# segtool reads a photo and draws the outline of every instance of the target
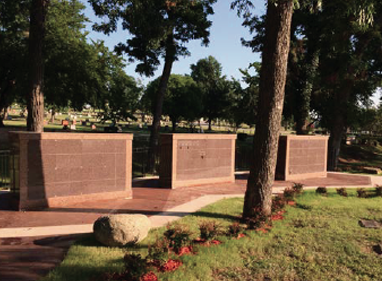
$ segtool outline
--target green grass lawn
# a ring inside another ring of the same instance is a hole
[[[364,218],[374,219],[382,221],[382,198],[356,198],[354,190],[350,191],[348,198],[338,196],[335,190],[330,190],[327,198],[308,191],[298,199],[296,207],[288,207],[284,220],[275,222],[270,233],[249,232],[248,237],[238,240],[221,237],[222,245],[207,247],[198,247],[196,255],[181,257],[183,264],[177,271],[170,273],[158,274],[159,280],[262,280],[381,280],[382,272],[382,258],[372,251],[372,246],[382,242],[382,230],[360,228],[358,224],[359,219]],[[164,232],[164,227],[151,231],[148,237],[137,247],[124,249],[103,247],[96,242],[91,235],[72,246],[62,264],[47,276],[43,281],[54,280],[96,280],[97,276],[106,271],[113,272],[121,271],[123,267],[122,259],[125,251],[134,251],[146,255],[148,245]],[[196,238],[198,223],[203,220],[215,220],[226,226],[230,225],[242,211],[243,199],[228,199],[213,204],[192,215],[183,218],[179,222],[190,226]]]
[[[371,167],[382,168],[382,146],[358,145],[354,144],[352,145],[343,145],[341,148],[341,153],[339,161],[339,166],[340,170],[347,172],[356,173],[365,173],[362,167]]]

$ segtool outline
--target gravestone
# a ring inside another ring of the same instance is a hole
[[[361,226],[365,228],[380,229],[382,229],[382,223],[375,220],[370,220],[363,219],[359,220],[360,227]]]

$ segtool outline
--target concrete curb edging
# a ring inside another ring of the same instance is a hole
[[[206,206],[222,199],[238,197],[243,197],[243,194],[230,194],[228,195],[210,195],[202,196],[196,199],[165,211],[153,216],[149,217],[152,224],[152,228],[160,227],[165,225],[170,222],[174,221],[192,213]],[[83,224],[81,225],[74,225],[52,226],[36,227],[14,228],[6,228],[0,229],[0,238],[32,237],[41,236],[70,235],[68,234],[84,234],[93,232],[93,224]]]

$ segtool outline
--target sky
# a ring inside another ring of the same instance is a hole
[[[212,26],[210,29],[210,43],[208,47],[201,46],[201,40],[196,40],[190,41],[187,46],[192,55],[185,57],[181,57],[174,64],[172,74],[190,74],[190,64],[194,64],[199,60],[207,57],[210,55],[214,56],[221,64],[223,69],[221,72],[229,78],[233,77],[240,80],[242,77],[239,68],[243,69],[248,68],[249,64],[261,60],[259,53],[252,53],[250,48],[243,47],[241,44],[241,38],[251,39],[248,29],[242,26],[242,19],[237,16],[236,11],[230,9],[231,0],[219,0],[214,6],[215,14],[211,16]],[[126,31],[119,27],[117,31],[109,36],[93,31],[91,27],[93,23],[89,23],[86,29],[89,33],[88,38],[95,40],[99,39],[105,41],[105,44],[112,50],[117,43],[121,42],[125,42],[129,35]],[[161,75],[163,62],[155,73],[154,77],[148,78],[135,73],[135,64],[129,64],[125,70],[128,75],[141,79],[144,85],[155,78]],[[91,22],[98,22],[101,20],[95,16],[93,11],[86,0],[82,0],[86,5],[85,15],[89,18]],[[264,5],[265,1],[255,0],[256,5],[255,12],[258,16],[264,13]]]
[[[237,16],[236,11],[230,9],[231,0],[218,0],[214,7],[215,14],[211,16],[212,26],[210,29],[210,43],[208,47],[201,46],[201,40],[196,40],[190,41],[187,46],[192,55],[185,57],[181,57],[174,63],[172,73],[175,74],[190,74],[190,65],[195,63],[199,60],[212,55],[221,63],[223,75],[225,75],[229,78],[233,77],[238,80],[242,80],[242,76],[239,69],[243,69],[248,68],[250,63],[257,61],[261,61],[260,53],[252,53],[252,49],[242,46],[241,42],[241,38],[248,39],[252,37],[247,28],[242,26],[242,19]],[[97,21],[100,22],[99,18],[95,16],[93,11],[86,0],[82,0],[86,7],[85,14],[91,22],[87,24],[86,30],[89,32],[88,38],[94,40],[103,40],[108,47],[112,50],[120,42],[125,42],[129,35],[126,30],[125,32],[120,26],[117,31],[108,36],[92,30],[92,24]],[[148,78],[140,75],[135,72],[135,64],[129,63],[125,69],[127,74],[140,80],[145,86],[150,81],[161,75],[163,62],[158,68],[153,77]],[[265,1],[261,0],[254,0],[255,7],[254,14],[261,15],[265,13]],[[379,105],[382,91],[377,90],[372,99],[375,105]]]

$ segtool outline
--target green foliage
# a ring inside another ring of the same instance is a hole
[[[276,213],[284,208],[286,204],[286,200],[282,197],[281,196],[277,196],[273,198],[272,199],[272,213]]]
[[[377,196],[381,196],[382,198],[382,186],[377,186],[376,189],[376,194]]]
[[[292,188],[285,188],[283,194],[285,200],[290,201],[294,200],[296,196],[296,190],[295,190]]]
[[[167,238],[159,238],[157,237],[156,241],[148,247],[148,259],[158,261],[162,264],[161,265],[166,262],[169,258],[170,248],[170,244]]]
[[[191,76],[198,85],[202,92],[203,109],[202,116],[208,118],[209,122],[217,118],[226,118],[227,116],[226,112],[228,111],[231,103],[230,94],[234,89],[235,85],[222,76],[222,66],[214,57],[210,56],[200,60],[195,64],[191,64]]]
[[[235,222],[229,226],[228,229],[228,235],[236,237],[237,235],[238,237],[238,234],[242,233],[244,229],[239,222]]]
[[[301,195],[303,193],[303,189],[304,185],[300,183],[294,183],[292,187],[292,189],[297,195]]]
[[[128,253],[126,253],[124,257],[125,271],[123,275],[124,279],[130,280],[134,280],[139,281],[141,276],[148,272],[147,260],[144,258],[142,258],[140,254]]]
[[[190,76],[178,75],[172,74],[169,79],[166,93],[163,105],[163,114],[169,116],[174,125],[183,119],[190,122],[200,118],[203,107],[201,90]],[[147,87],[144,95],[142,99],[142,102],[147,110],[153,113],[156,102],[156,96],[160,81],[160,76],[158,78],[150,82]],[[172,127],[175,129],[175,126]]]
[[[84,104],[90,104],[104,110],[104,119],[123,119],[130,116],[136,106],[141,90],[132,79],[123,72],[124,64],[122,58],[109,51],[102,42],[88,42],[86,37],[88,33],[84,31],[85,24],[88,20],[83,13],[85,7],[79,0],[51,0],[48,9],[46,19],[46,34],[44,40],[44,50],[45,66],[44,89],[45,102],[48,108],[56,109],[69,106],[76,109],[81,110]],[[24,104],[25,90],[28,84],[25,70],[28,56],[29,22],[29,12],[30,0],[26,1],[6,1],[0,3],[1,16],[0,21],[0,74],[0,108],[8,105],[16,100]]]
[[[337,194],[339,194],[339,195],[344,197],[348,197],[348,194],[345,188],[339,188],[337,189],[336,190]]]
[[[310,209],[288,208],[283,221],[275,222],[271,232],[265,235],[247,231],[247,239],[225,239],[223,245],[214,247],[197,247],[197,255],[190,255],[179,257],[184,265],[182,269],[169,273],[160,273],[158,278],[165,281],[184,280],[201,280],[205,281],[220,280],[226,281],[239,280],[262,280],[266,277],[275,280],[328,280],[335,279],[347,281],[354,280],[376,280],[382,275],[381,258],[370,250],[372,246],[380,242],[380,231],[361,228],[358,224],[359,219],[382,220],[382,198],[378,197],[365,199],[357,199],[355,190],[349,190],[349,198],[345,201],[337,195],[335,189],[328,189],[328,198],[317,195],[312,191],[307,191],[297,199],[298,205],[310,206]],[[103,272],[121,272],[124,267],[123,261],[124,249],[101,246],[90,236],[75,243],[70,249],[63,262],[45,277],[43,281],[89,280],[96,278]],[[243,205],[243,198],[234,198],[220,201],[206,207],[196,213],[181,219],[179,223],[186,224],[196,232],[200,221],[205,220],[206,214],[213,216],[223,225],[227,227],[233,223],[232,218],[240,215]],[[151,243],[167,229],[163,228],[151,230],[147,238],[136,248],[131,249],[144,256],[147,254],[147,245]]]
[[[367,197],[367,193],[365,189],[363,188],[358,188],[357,191],[357,196],[360,198],[365,198]]]
[[[318,187],[315,192],[318,194],[325,195],[327,195],[327,188],[325,187]]]
[[[205,46],[209,43],[209,28],[212,23],[208,20],[208,16],[213,13],[212,5],[217,0],[200,0],[194,1],[184,0],[176,1],[158,0],[154,1],[148,0],[123,0],[119,1],[109,0],[90,0],[96,14],[104,20],[100,23],[95,25],[94,28],[106,34],[116,31],[118,22],[122,22],[122,28],[127,31],[130,35],[125,43],[121,42],[116,46],[116,50],[120,53],[124,52],[128,54],[131,61],[138,60],[140,63],[136,66],[136,71],[147,76],[152,76],[160,63],[159,57],[164,55],[171,48],[174,61],[179,56],[184,56],[189,54],[185,44],[191,40],[200,39]]]
[[[176,252],[177,252],[183,247],[187,246],[191,242],[191,238],[192,232],[190,231],[188,226],[183,224],[172,224],[174,225],[169,225],[168,224],[167,229],[164,233],[164,235],[168,241],[169,242],[169,246]]]
[[[202,221],[199,225],[200,234],[200,238],[207,241],[216,239],[218,235],[222,234],[222,229],[221,224],[216,221],[206,220],[207,221]]]
[[[251,217],[246,219],[247,228],[251,230],[254,230],[265,226],[270,220],[269,216],[266,215],[262,209],[263,208],[257,207],[255,208],[254,209],[254,215]]]

